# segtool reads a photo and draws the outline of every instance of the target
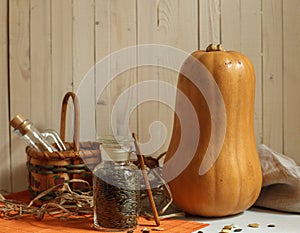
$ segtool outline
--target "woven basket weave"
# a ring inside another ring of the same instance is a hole
[[[92,173],[89,169],[91,169],[99,163],[101,159],[99,143],[95,142],[79,142],[80,135],[79,131],[80,127],[80,116],[79,103],[76,95],[72,92],[68,92],[64,97],[62,104],[60,132],[60,136],[67,149],[66,151],[60,151],[50,152],[46,151],[40,152],[31,147],[26,147],[29,190],[33,198],[40,193],[58,184],[61,184],[72,179],[79,179],[87,181],[92,188],[92,182],[93,178]],[[73,142],[65,142],[66,122],[66,112],[69,98],[72,98],[74,106],[74,133]],[[71,184],[74,191],[85,191],[88,187],[85,183],[75,183]],[[44,199],[50,199],[56,196],[54,192],[48,194]],[[64,187],[62,186],[57,191],[64,191]]]

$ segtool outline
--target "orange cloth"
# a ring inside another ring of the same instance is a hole
[[[93,228],[93,218],[85,219],[73,219],[65,221],[48,216],[45,216],[42,221],[37,220],[33,217],[27,216],[21,219],[15,220],[10,220],[0,219],[0,232],[3,233],[13,232],[24,233],[73,233],[79,232],[81,233],[88,232],[100,232]],[[159,227],[165,229],[162,231],[157,231],[163,233],[183,233],[192,232],[202,228],[208,226],[208,224],[201,223],[193,221],[186,220],[172,219],[166,220],[161,220],[161,225]],[[29,193],[26,191],[6,196],[7,199],[12,199],[21,201],[29,203],[30,199]],[[146,228],[153,232],[152,228],[155,227],[154,221],[149,221],[143,218],[139,218],[139,227],[133,232],[141,232],[141,229]]]

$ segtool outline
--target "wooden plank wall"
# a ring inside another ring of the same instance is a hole
[[[300,83],[299,74],[297,73],[297,69],[300,65],[299,53],[300,51],[299,40],[300,42],[300,31],[298,30],[299,26],[296,22],[299,22],[300,18],[300,8],[299,3],[295,0],[289,1],[282,1],[283,13],[283,73],[284,81],[282,82],[283,88],[283,94],[284,98],[283,107],[284,108],[283,115],[283,140],[284,152],[289,155],[293,156],[299,163],[300,146],[298,138],[299,138],[300,128],[300,120],[299,91]]]
[[[19,1],[17,0],[13,0],[9,2],[9,65],[10,101],[9,105],[10,111],[10,116],[13,116],[19,113],[26,117],[30,118],[34,115],[36,111],[39,111],[38,106],[43,105],[43,96],[34,96],[36,92],[33,89],[37,87],[35,83],[31,82],[30,44],[30,0]],[[12,191],[19,190],[20,188],[24,188],[27,182],[25,171],[26,167],[25,163],[26,157],[24,150],[24,144],[16,135],[12,135],[11,140],[11,167]],[[39,98],[42,102],[37,106],[33,106],[31,101],[35,98]],[[36,124],[40,126],[40,122],[44,119],[40,119]],[[43,86],[42,88],[47,88]]]
[[[254,64],[257,80],[255,107],[255,128],[257,143],[264,143],[276,150],[290,156],[300,163],[300,108],[299,104],[300,96],[299,88],[300,84],[297,69],[300,65],[300,34],[296,27],[300,19],[300,7],[297,0],[284,1],[278,0],[102,0],[0,0],[0,114],[2,123],[0,125],[0,190],[18,191],[26,188],[25,146],[19,138],[12,134],[7,122],[16,114],[20,113],[29,118],[41,129],[52,128],[59,131],[61,101],[66,91],[76,91],[88,70],[97,62],[112,53],[126,47],[141,44],[163,44],[179,48],[189,53],[198,49],[204,49],[210,43],[223,43],[227,49],[240,51],[249,57]],[[176,86],[177,72],[155,67],[133,68],[123,73],[105,89],[96,105],[94,98],[97,94],[96,87],[102,74],[101,70],[94,70],[84,97],[86,102],[82,108],[88,115],[82,119],[82,138],[89,138],[110,133],[109,122],[114,104],[120,94],[134,84],[149,80],[164,81]],[[173,113],[170,108],[156,102],[147,102],[139,106],[131,115],[129,125],[131,131],[137,132],[141,142],[148,142],[150,138],[148,129],[153,121],[161,121],[166,127],[166,140],[157,153],[166,150],[171,134]],[[131,93],[124,108],[135,106],[142,93]],[[107,67],[108,75],[113,74],[122,64],[111,61]],[[72,106],[68,114],[68,139],[72,141]],[[162,95],[159,89],[153,88],[149,92],[158,96]],[[121,115],[114,120],[122,125],[126,123]],[[165,131],[160,129],[153,136],[159,139]],[[133,54],[129,59],[134,63],[139,61]],[[125,129],[121,127],[120,132]]]
[[[111,1],[102,0],[98,1],[95,1],[95,15],[97,23],[95,33],[95,40],[96,61],[99,61],[108,55],[121,49],[124,48],[136,45],[137,41],[136,32],[137,34],[137,25],[136,21],[137,7],[136,1],[129,0],[119,1]],[[112,115],[112,109],[117,98],[121,93],[136,82],[136,73],[134,69],[131,69],[121,74],[109,84],[98,102],[96,114],[97,134],[99,136],[103,136],[112,133],[110,120]],[[120,68],[121,64],[114,60],[110,62],[107,68],[109,77]],[[125,130],[120,125],[124,126],[124,114],[122,114],[112,121],[120,126],[117,128],[118,134]],[[134,105],[135,99],[129,99],[125,101],[128,107]],[[96,69],[97,84],[102,75],[101,70]],[[131,116],[133,122],[137,122],[137,114],[136,112]],[[127,58],[127,59],[136,63],[134,54]],[[137,124],[131,126],[136,133]]]
[[[8,28],[8,5],[6,0],[0,0],[0,117],[1,121],[0,126],[0,158],[1,162],[0,169],[0,190],[9,191],[11,190],[11,176],[10,156],[9,137],[10,133],[8,124],[9,118],[9,104],[8,73],[8,34],[7,36]]]
[[[198,2],[194,0],[178,1],[154,1],[142,0],[138,2],[138,31],[137,36],[138,40],[138,44],[159,44],[172,46],[183,50],[190,53],[198,49],[198,19],[197,14]],[[138,110],[138,131],[141,142],[149,144],[145,149],[145,154],[153,154],[154,150],[156,155],[166,150],[170,140],[172,132],[172,124],[173,113],[169,107],[163,104],[154,101],[142,104]],[[165,82],[176,86],[178,74],[173,71],[156,67],[140,67],[138,70],[138,81],[141,82],[149,80],[156,80],[160,82]],[[163,93],[157,85],[148,90],[159,99],[168,93]],[[158,121],[166,127],[166,133],[161,125],[152,125],[152,139],[150,136],[150,126],[153,121]],[[157,60],[155,63],[162,64],[162,61]],[[149,10],[146,13],[145,8]],[[165,139],[164,143],[160,142]],[[161,144],[161,147],[156,146]]]
[[[264,12],[262,21],[263,21],[262,27],[263,33],[262,41],[263,65],[262,81],[263,97],[264,95],[263,102],[263,140],[275,150],[279,151],[283,151],[283,79],[283,59],[284,61],[283,52],[283,30],[282,0],[264,0],[262,7]],[[279,48],[281,49],[274,49]]]

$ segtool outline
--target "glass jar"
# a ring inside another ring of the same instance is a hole
[[[51,144],[35,127],[32,122],[27,119],[25,119],[21,114],[17,114],[10,122],[10,125],[14,128],[13,132],[19,136],[21,138],[30,146],[38,151],[47,151],[52,152],[57,151]]]
[[[132,162],[133,157],[132,152],[133,140],[130,138],[125,138],[108,136],[100,139],[100,146],[102,162],[96,166],[93,172],[94,176],[94,225],[96,229],[103,231],[126,231],[136,229],[138,222],[139,200],[139,178],[138,169]]]

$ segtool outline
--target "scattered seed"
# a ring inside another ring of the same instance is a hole
[[[248,227],[255,228],[259,228],[259,224],[257,223],[250,223],[249,225],[248,223]]]
[[[219,232],[222,233],[230,233],[232,231],[229,229],[224,229],[224,228]]]
[[[196,233],[203,233],[203,231],[199,231]]]
[[[222,228],[225,229],[231,230],[233,227],[233,225],[226,225]]]
[[[150,230],[146,228],[144,228],[140,231],[142,231],[142,233],[150,233]]]
[[[268,225],[266,226],[268,227],[276,227],[275,224],[270,224]]]
[[[164,229],[165,228],[158,227],[155,227],[151,228],[151,230],[156,231],[163,231]]]
[[[241,232],[243,230],[239,228],[236,229],[234,229],[234,232]]]

